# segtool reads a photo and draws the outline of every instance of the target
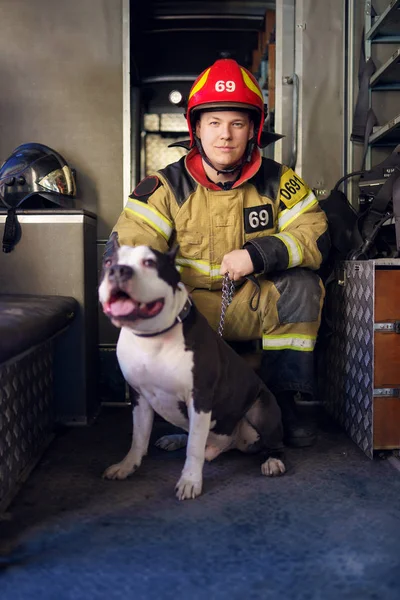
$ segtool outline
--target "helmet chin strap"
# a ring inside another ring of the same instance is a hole
[[[250,162],[255,143],[255,137],[249,140],[247,144],[246,149],[240,161],[236,164],[232,166],[228,167],[224,169],[217,169],[211,162],[204,151],[200,138],[199,138],[194,133],[194,137],[197,148],[202,158],[211,168],[217,172],[217,175],[222,174],[232,174],[241,169],[245,163]]]

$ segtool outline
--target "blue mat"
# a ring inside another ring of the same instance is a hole
[[[260,475],[259,457],[231,452],[206,465],[203,496],[195,500],[180,502],[174,498],[174,487],[183,465],[184,451],[166,453],[152,446],[139,471],[125,482],[101,480],[102,469],[123,457],[130,440],[130,410],[110,409],[90,428],[68,430],[58,436],[9,509],[9,520],[1,523],[0,599],[127,599],[144,600],[185,598],[196,599],[373,600],[398,600],[400,593],[399,549],[400,545],[400,473],[386,460],[370,460],[342,433],[329,424],[322,423],[319,439],[314,448],[287,451],[287,475],[271,480]],[[165,423],[157,422],[153,438],[171,430]]]

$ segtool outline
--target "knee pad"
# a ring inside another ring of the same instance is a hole
[[[277,310],[280,324],[291,323],[313,322],[319,320],[322,303],[322,290],[319,276],[312,271],[302,268],[293,268],[267,278],[274,283],[274,284],[280,295],[277,304]]]

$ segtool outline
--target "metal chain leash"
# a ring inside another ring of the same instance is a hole
[[[225,314],[228,307],[232,301],[235,290],[234,281],[230,279],[228,273],[225,273],[224,278],[222,284],[221,309],[221,313],[220,318],[218,329],[218,334],[222,337],[223,333],[225,318]]]

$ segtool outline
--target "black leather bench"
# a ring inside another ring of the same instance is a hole
[[[53,368],[54,344],[55,338],[68,328],[78,310],[78,302],[72,297],[0,294],[0,511],[5,508],[21,483],[33,467],[52,437],[54,421]]]

